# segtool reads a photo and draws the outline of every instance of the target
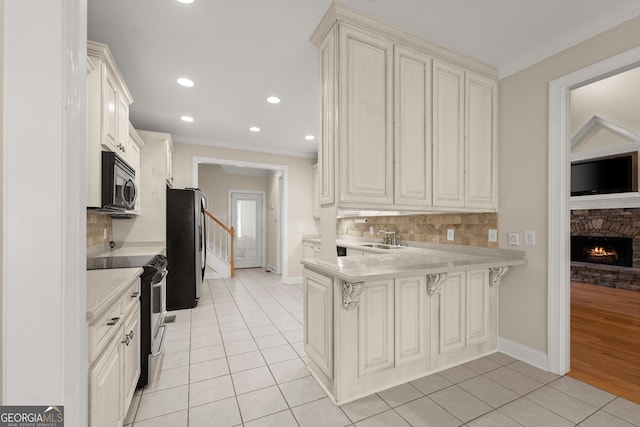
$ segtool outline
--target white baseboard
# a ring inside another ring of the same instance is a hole
[[[547,371],[549,366],[548,357],[547,353],[542,352],[508,339],[499,336],[497,340],[498,351],[522,361],[531,365]]]
[[[280,274],[280,272],[276,267],[272,265],[267,263],[265,269],[266,269],[271,272],[275,274]]]
[[[303,282],[303,277],[301,276],[297,276],[295,277],[290,277],[285,280],[282,281],[283,284],[291,285],[292,284],[302,284]]]

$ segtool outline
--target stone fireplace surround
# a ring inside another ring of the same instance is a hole
[[[632,267],[625,267],[578,262],[571,262],[571,281],[594,284],[601,286],[630,290],[640,291],[640,208],[622,208],[618,209],[587,209],[571,211],[571,236],[613,237],[625,237],[632,238],[633,256]]]

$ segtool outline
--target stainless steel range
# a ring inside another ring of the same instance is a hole
[[[157,370],[159,357],[161,353],[165,327],[164,322],[166,311],[166,293],[167,259],[164,255],[141,256],[96,257],[87,259],[87,270],[139,267],[144,269],[141,278],[140,314],[141,336],[140,342],[141,366],[141,372],[138,387],[144,387],[151,382]]]

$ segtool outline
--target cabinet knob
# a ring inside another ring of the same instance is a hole
[[[134,335],[134,333],[132,329],[128,335],[129,338],[133,339]]]
[[[123,343],[127,345],[128,346],[130,342],[129,336],[126,336],[125,340],[124,340],[120,343]]]
[[[139,295],[139,292],[133,292],[135,293],[131,294],[131,298],[135,298],[136,297]]]

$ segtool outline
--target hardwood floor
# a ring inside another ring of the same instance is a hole
[[[571,370],[567,375],[640,404],[640,292],[609,288],[588,284],[571,282]]]

